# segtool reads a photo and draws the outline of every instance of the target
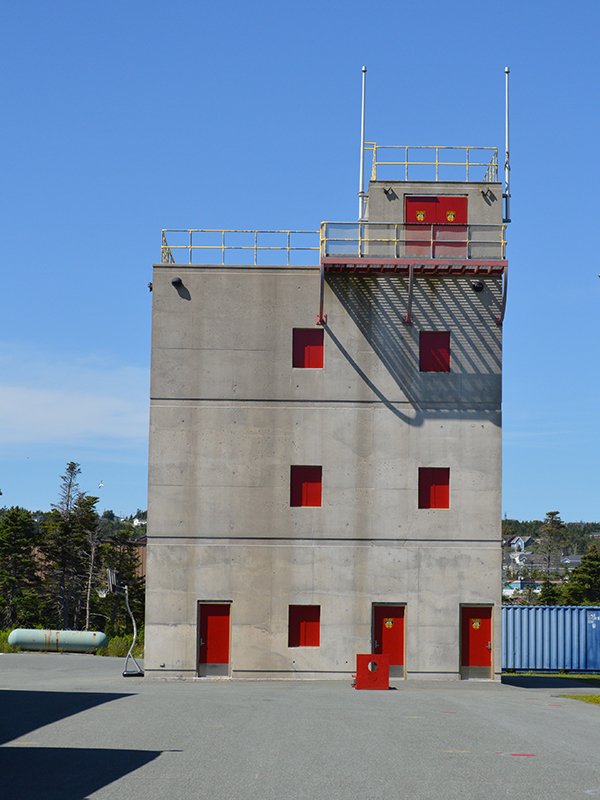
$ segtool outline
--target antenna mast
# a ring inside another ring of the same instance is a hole
[[[510,201],[511,197],[510,186],[510,156],[509,133],[509,79],[510,69],[507,65],[504,70],[505,74],[505,149],[504,180],[504,223],[510,223]]]
[[[365,204],[364,177],[364,161],[365,127],[365,113],[366,91],[366,79],[367,67],[362,65],[362,87],[361,110],[360,156],[359,179],[359,190],[358,194],[359,200],[359,208],[358,218],[361,222],[364,218]]]

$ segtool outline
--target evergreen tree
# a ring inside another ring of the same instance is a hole
[[[0,627],[30,626],[37,622],[40,610],[39,591],[40,578],[35,553],[37,538],[36,524],[30,512],[20,507],[13,507],[5,510],[0,517]]]
[[[60,499],[51,512],[41,523],[44,536],[41,550],[44,558],[45,578],[45,592],[50,618],[55,626],[64,629],[76,629],[81,626],[84,607],[88,572],[87,529],[89,523],[90,505],[85,494],[79,491],[77,479],[80,473],[80,466],[74,462],[69,462],[61,479]],[[92,512],[98,498],[92,498]]]
[[[540,529],[540,534],[536,549],[538,554],[542,556],[544,560],[544,566],[546,574],[557,567],[560,561],[560,557],[565,541],[565,525],[561,519],[559,511],[551,511],[546,513],[546,518]]]
[[[143,625],[145,607],[145,580],[139,574],[140,570],[139,549],[135,542],[136,531],[130,522],[122,522],[117,525],[112,524],[108,529],[106,538],[101,547],[101,555],[103,566],[112,569],[118,574],[120,583],[128,586],[129,602],[138,625]],[[121,596],[114,593],[96,603],[97,613],[105,618],[104,630],[111,635],[124,634],[131,623]]]
[[[560,589],[551,583],[548,577],[545,579],[538,597],[538,605],[555,605],[559,603],[560,595]]]
[[[73,512],[76,523],[83,535],[85,543],[84,554],[86,565],[85,619],[84,624],[84,630],[90,630],[90,618],[93,592],[99,581],[101,562],[99,550],[100,537],[99,519],[95,507],[100,498],[80,493],[77,499]]]
[[[571,571],[562,589],[563,598],[565,603],[573,605],[595,605],[600,604],[600,552],[595,542],[589,548],[587,554],[583,557],[580,565]]]

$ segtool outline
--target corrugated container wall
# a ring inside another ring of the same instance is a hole
[[[600,607],[552,606],[504,606],[502,610],[502,668],[520,670],[564,670],[581,671],[600,670]]]

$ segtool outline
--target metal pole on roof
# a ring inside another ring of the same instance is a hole
[[[364,155],[365,133],[365,114],[366,92],[366,79],[367,67],[362,65],[362,88],[361,111],[360,156],[359,179],[359,190],[358,194],[359,200],[359,211],[358,218],[361,222],[364,218],[365,204],[364,179]]]
[[[509,79],[510,69],[507,65],[504,70],[505,74],[505,153],[504,176],[504,223],[508,223],[511,221],[510,216],[510,201],[511,197],[510,188],[510,155],[509,132]]]

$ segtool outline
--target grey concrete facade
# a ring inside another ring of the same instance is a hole
[[[462,605],[493,606],[494,674],[500,672],[501,328],[496,323],[501,303],[501,277],[483,276],[484,290],[474,293],[471,278],[459,275],[415,276],[412,325],[403,324],[408,302],[408,277],[399,273],[330,274],[325,283],[324,369],[292,368],[292,330],[313,327],[320,289],[320,267],[264,267],[160,264],[154,267],[147,578],[146,671],[148,676],[195,677],[198,671],[198,602],[231,603],[230,676],[242,678],[343,678],[354,671],[356,652],[371,652],[373,603],[403,604],[405,611],[405,676],[460,678],[460,618]],[[397,199],[406,194],[468,194],[470,223],[501,224],[501,203],[485,201],[480,184],[397,184],[393,184]],[[297,604],[321,606],[321,646],[288,648],[288,606]],[[322,465],[322,506],[290,508],[290,465]],[[450,508],[418,508],[418,469],[433,466],[450,468]],[[443,330],[451,334],[451,372],[419,372],[419,332]],[[403,206],[372,184],[369,191],[369,217],[378,221],[397,221]],[[175,274],[183,280],[178,288],[170,283]]]

